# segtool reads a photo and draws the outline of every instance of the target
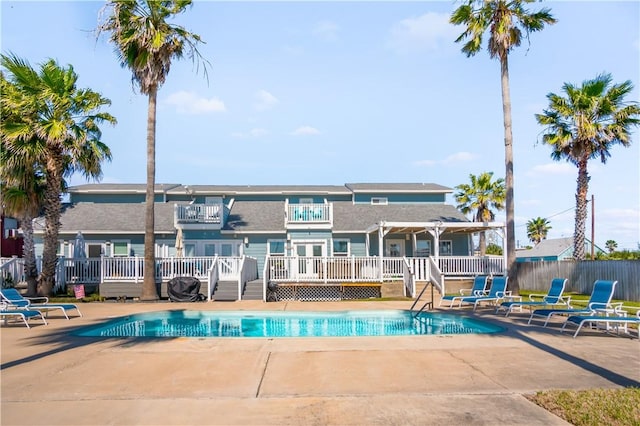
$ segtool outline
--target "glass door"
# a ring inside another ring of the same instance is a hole
[[[295,254],[299,259],[297,260],[298,273],[301,277],[314,278],[319,278],[322,264],[322,257],[326,255],[326,246],[325,242],[294,242]]]

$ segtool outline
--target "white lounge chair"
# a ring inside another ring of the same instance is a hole
[[[8,320],[12,318],[22,320],[27,327],[27,328],[31,328],[28,321],[31,319],[38,318],[42,320],[45,326],[47,324],[46,320],[41,312],[36,310],[16,309],[9,308],[6,303],[0,303],[0,318],[3,318],[5,325],[8,324]]]
[[[33,310],[40,311],[46,313],[48,316],[48,312],[52,310],[60,310],[64,316],[69,319],[67,312],[73,310],[77,311],[78,315],[83,316],[76,304],[66,304],[48,303],[48,298],[44,297],[32,298],[26,298],[19,293],[15,288],[8,288],[6,289],[0,289],[0,299],[8,305],[9,309],[16,308],[14,309]],[[43,300],[45,303],[33,303],[34,300]]]
[[[531,314],[528,324],[530,324],[534,316],[545,317],[544,328],[552,316],[559,315],[564,315],[568,316],[577,315],[593,315],[597,309],[611,309],[615,306],[610,304],[617,281],[596,280],[591,295],[586,308],[574,309],[542,309],[534,310]]]
[[[584,315],[577,315],[569,316],[566,321],[561,330],[563,333],[568,324],[573,324],[578,326],[573,336],[575,338],[585,324],[602,328],[601,325],[604,324],[604,330],[607,331],[614,329],[618,331],[622,329],[628,333],[628,325],[634,324],[639,328],[635,329],[640,340],[640,308],[636,307],[631,307],[617,306],[607,312],[603,310],[604,314]],[[628,309],[636,309],[636,314],[629,316]]]
[[[496,302],[503,298],[508,294],[506,290],[508,277],[506,276],[494,276],[491,283],[488,295],[464,297],[460,299],[460,306],[464,303],[474,305],[473,310],[475,311],[479,303],[484,302]]]
[[[446,295],[441,298],[439,306],[442,306],[442,301],[449,301],[449,308],[451,308],[456,301],[460,302],[460,299],[464,297],[485,295],[488,278],[488,276],[483,275],[479,275],[474,278],[473,284],[471,289],[460,289],[459,295]]]
[[[502,309],[506,310],[505,316],[508,316],[514,308],[528,307],[531,311],[534,307],[542,307],[558,305],[564,305],[567,309],[571,308],[570,303],[570,297],[563,297],[563,293],[568,280],[564,278],[554,278],[551,282],[549,290],[547,294],[530,294],[528,301],[515,300],[502,302],[496,309],[496,313]]]

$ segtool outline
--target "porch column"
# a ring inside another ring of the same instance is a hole
[[[384,235],[384,230],[382,225],[380,225],[378,231],[378,236],[379,242],[378,240],[379,252],[379,278],[382,279],[383,277],[383,267],[384,247],[383,243]]]
[[[502,238],[503,261],[503,268],[504,272],[506,272],[507,260],[507,250],[506,243],[507,245],[506,230],[506,226],[502,226],[504,227],[497,228],[496,231]]]

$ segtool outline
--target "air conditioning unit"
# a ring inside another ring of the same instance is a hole
[[[19,230],[17,229],[9,229],[7,233],[9,238],[17,239],[19,236]]]

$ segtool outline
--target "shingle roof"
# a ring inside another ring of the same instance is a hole
[[[544,257],[557,256],[561,255],[564,251],[573,246],[573,237],[565,237],[567,238],[549,239],[542,240],[538,245],[528,250],[518,250],[515,257]]]
[[[195,194],[218,194],[223,195],[246,194],[297,194],[301,195],[310,194],[343,194],[348,195],[352,193],[344,186],[330,185],[186,185],[182,188],[187,188]],[[181,189],[177,188],[171,192],[176,192]]]
[[[61,213],[61,223],[60,232],[65,233],[81,231],[85,233],[144,233],[145,221],[145,203],[85,203],[81,202],[64,206]],[[155,218],[155,232],[175,233],[173,219],[174,205],[169,203],[156,203],[154,208]],[[33,230],[41,230],[43,221],[37,220]]]
[[[362,193],[379,192],[381,191],[393,193],[413,193],[417,192],[421,193],[430,192],[435,192],[439,193],[446,192],[453,192],[452,189],[444,186],[432,183],[347,183],[345,186],[355,193]]]
[[[146,184],[133,184],[129,183],[125,184],[117,183],[101,183],[99,184],[88,184],[73,186],[68,188],[68,193],[119,193],[123,194],[132,193],[146,193]],[[154,189],[156,193],[168,192],[170,190],[181,186],[180,184],[170,183],[160,183],[156,184]]]

